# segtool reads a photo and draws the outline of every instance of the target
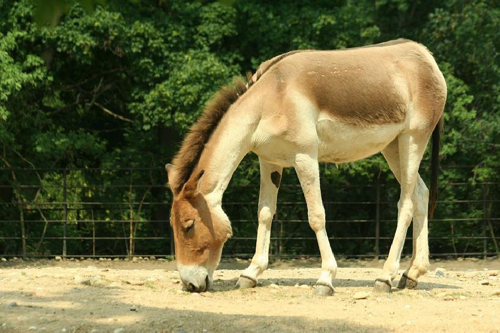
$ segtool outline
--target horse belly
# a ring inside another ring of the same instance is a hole
[[[328,117],[320,118],[317,124],[317,130],[319,142],[319,161],[328,162],[339,164],[356,161],[368,157],[377,153],[384,149],[389,143],[393,141],[404,128],[404,123],[363,126],[352,125]]]

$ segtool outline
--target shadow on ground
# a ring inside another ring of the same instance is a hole
[[[237,309],[232,309],[230,314],[211,312],[195,311],[190,308],[190,297],[186,296],[186,309],[179,310],[169,306],[169,300],[165,299],[165,307],[138,306],[131,312],[131,305],[119,301],[120,288],[115,289],[92,287],[87,287],[93,289],[91,295],[85,294],[88,299],[81,299],[77,302],[69,302],[74,296],[69,294],[82,292],[77,288],[73,288],[70,292],[46,297],[31,297],[27,299],[25,294],[9,292],[5,295],[7,299],[18,302],[18,306],[1,310],[0,316],[0,325],[4,324],[2,332],[14,332],[43,330],[42,326],[49,331],[61,332],[64,328],[69,332],[89,332],[96,329],[102,332],[111,332],[122,327],[126,332],[131,331],[168,332],[215,332],[278,332],[333,331],[337,332],[354,331],[387,332],[383,327],[368,324],[362,325],[344,320],[313,320],[300,316],[289,316],[285,313],[279,316],[247,315],[244,304]],[[102,314],[105,309],[107,315]]]

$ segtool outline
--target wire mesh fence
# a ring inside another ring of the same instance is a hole
[[[174,252],[172,232],[169,223],[171,195],[166,185],[164,168],[26,169],[0,169],[0,255],[4,257],[87,257],[172,256]],[[388,252],[396,226],[399,186],[394,179],[378,174],[371,181],[360,185],[323,179],[322,192],[327,218],[327,230],[336,256],[383,258]],[[435,218],[430,223],[430,250],[432,256],[498,256],[498,235],[500,227],[498,211],[499,182],[467,182],[445,182],[440,185],[440,199]],[[319,255],[315,235],[308,226],[306,205],[297,179],[292,176],[281,185],[278,201],[278,210],[273,226],[271,241],[271,257],[281,258]],[[234,184],[229,187],[224,197],[224,208],[232,222],[234,235],[225,245],[224,256],[251,257],[254,250],[257,226],[258,184],[242,186]],[[403,254],[411,254],[412,232],[410,227]],[[448,166],[447,168],[472,169],[467,166]]]

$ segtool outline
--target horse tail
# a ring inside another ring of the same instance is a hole
[[[437,205],[438,195],[438,181],[439,163],[440,141],[441,134],[443,127],[443,117],[441,117],[432,134],[432,143],[431,166],[431,179],[430,198],[429,215],[430,219],[433,219],[435,209]]]

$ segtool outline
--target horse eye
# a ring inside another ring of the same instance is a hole
[[[185,232],[188,232],[193,229],[193,228],[195,224],[195,220],[188,220],[185,224],[185,228],[184,226]]]

